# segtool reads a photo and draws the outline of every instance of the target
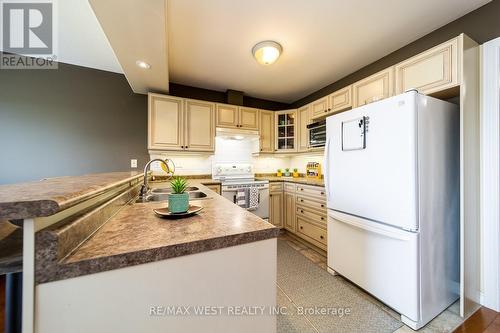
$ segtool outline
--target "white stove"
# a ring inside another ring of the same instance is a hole
[[[239,190],[247,188],[255,187],[259,189],[258,207],[251,212],[262,218],[267,219],[269,216],[269,181],[265,180],[256,180],[254,176],[253,168],[251,164],[243,163],[218,163],[213,165],[212,178],[222,181],[222,196],[236,204],[236,196]]]

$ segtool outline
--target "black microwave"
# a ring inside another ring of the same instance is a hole
[[[309,130],[309,146],[312,147],[324,147],[326,142],[326,120],[323,120],[307,125],[307,127]]]

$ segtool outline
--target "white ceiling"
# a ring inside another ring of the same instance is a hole
[[[114,72],[119,73],[124,73],[108,41],[87,0],[52,0],[55,5],[54,18],[55,28],[57,37],[54,45],[57,45],[56,50],[56,60],[60,62]]]
[[[345,76],[483,5],[490,0],[424,0],[412,1],[390,0],[358,0],[354,1],[336,0],[261,0],[244,1],[224,0],[168,0],[167,19],[169,47],[169,67],[170,81],[178,83],[222,91],[229,89],[240,90],[252,96],[285,102],[293,102]],[[275,40],[283,46],[283,54],[275,64],[267,67],[258,65],[251,55],[251,48],[261,40]]]
[[[99,69],[113,72],[124,73],[108,41],[87,0],[56,0],[58,13],[57,14],[58,49],[57,56],[59,62],[72,64]]]

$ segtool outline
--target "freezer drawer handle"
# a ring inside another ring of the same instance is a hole
[[[398,239],[404,241],[409,241],[410,237],[406,234],[410,234],[410,232],[404,231],[398,231],[400,230],[393,231],[387,230],[364,224],[360,222],[344,218],[343,218],[337,214],[332,214],[333,218],[343,223],[348,224],[357,228],[388,237],[395,239]]]

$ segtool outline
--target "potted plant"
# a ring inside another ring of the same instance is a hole
[[[290,170],[291,169],[287,168],[285,170],[284,176],[285,174],[285,177],[289,177],[290,175]]]
[[[281,169],[277,169],[277,177],[282,177],[282,170]]]
[[[189,210],[189,193],[185,192],[188,185],[186,179],[178,176],[173,178],[173,180],[169,183],[172,189],[172,193],[168,197],[169,212],[173,213],[183,213]]]
[[[298,170],[299,169],[295,168],[293,170],[293,176],[294,178],[298,178],[299,176]]]

